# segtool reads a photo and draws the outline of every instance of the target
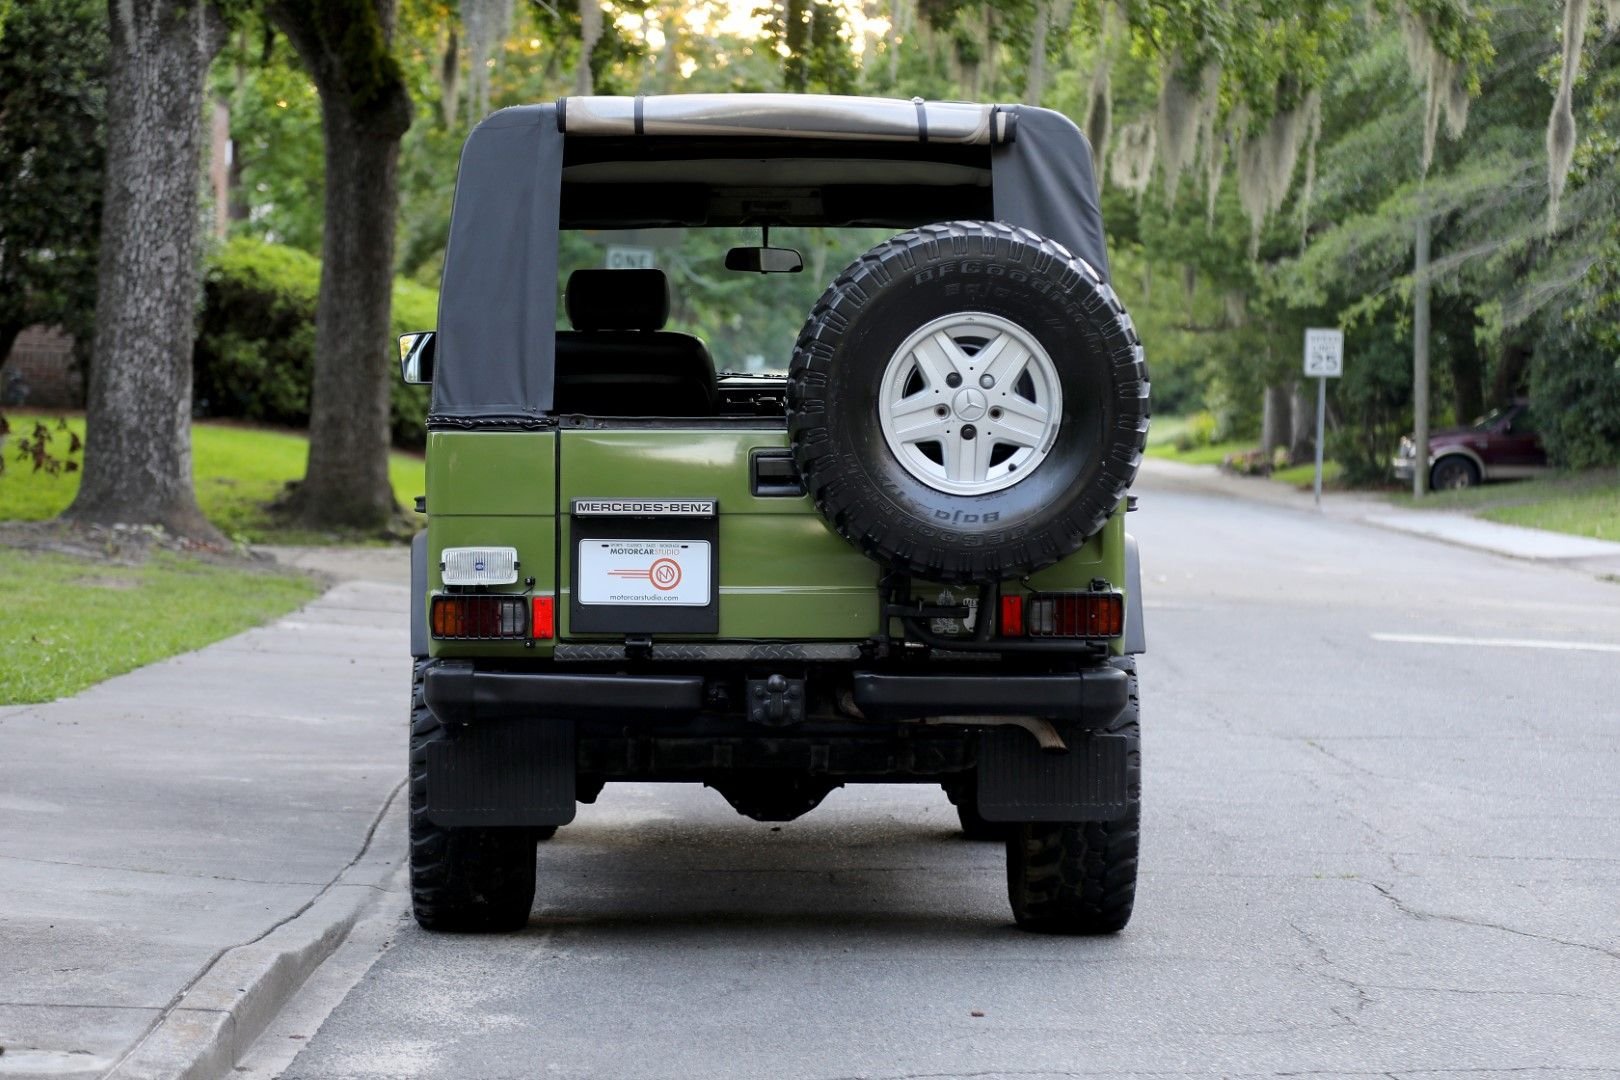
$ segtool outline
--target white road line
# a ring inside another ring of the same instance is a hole
[[[1485,647],[1538,649],[1611,653],[1620,653],[1620,644],[1572,641],[1499,638],[1479,638],[1436,635],[1386,633],[1370,633],[1372,640],[1395,643]]]

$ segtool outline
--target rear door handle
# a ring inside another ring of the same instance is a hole
[[[804,483],[789,449],[753,449],[750,454],[750,492],[757,497],[802,497],[805,493]]]

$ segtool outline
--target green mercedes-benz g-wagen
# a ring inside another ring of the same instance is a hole
[[[413,547],[410,863],[415,918],[426,928],[501,929],[526,923],[536,884],[536,847],[611,781],[703,782],[757,821],[790,821],[848,783],[940,784],[970,835],[1006,839],[1010,901],[1021,927],[1094,934],[1126,924],[1135,892],[1140,772],[1135,655],[1143,650],[1140,572],[1123,520],[1148,426],[1148,376],[1134,327],[1111,289],[1089,145],[1068,119],[1033,107],[785,95],[576,98],[497,112],[472,132],[460,162],[436,331],[401,340],[404,378],[431,384],[424,530]]]

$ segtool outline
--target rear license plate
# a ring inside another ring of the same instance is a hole
[[[580,539],[578,550],[578,571],[575,586],[578,603],[589,606],[704,607],[711,603],[711,554],[708,540]]]

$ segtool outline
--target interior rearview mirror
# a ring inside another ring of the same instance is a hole
[[[436,333],[431,331],[404,334],[398,338],[402,379],[406,384],[417,385],[431,384],[433,378],[436,348]]]
[[[766,274],[771,273],[800,273],[803,269],[803,258],[796,249],[761,246],[757,247],[734,247],[727,251],[725,266],[726,270]]]

